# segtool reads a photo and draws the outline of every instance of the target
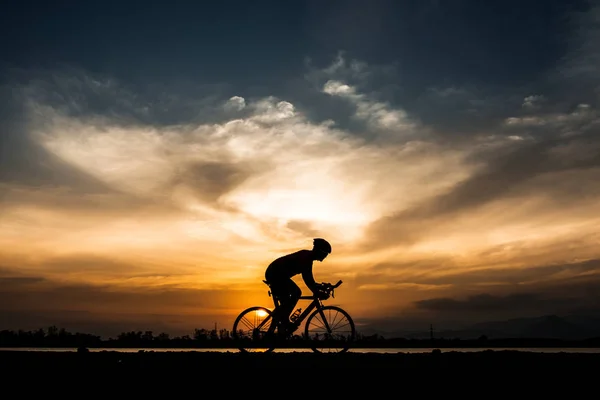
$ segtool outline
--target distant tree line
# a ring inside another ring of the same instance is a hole
[[[114,338],[104,339],[98,335],[77,332],[73,333],[55,326],[51,326],[46,329],[41,328],[33,331],[17,330],[0,330],[0,347],[92,347],[217,347],[233,340],[229,331],[225,329],[216,330],[194,329],[193,335],[173,336],[165,332],[156,334],[152,331],[129,331],[120,333]]]
[[[152,331],[134,331],[122,332],[115,338],[104,339],[100,336],[86,333],[77,332],[73,333],[52,325],[45,329],[41,328],[33,331],[17,330],[0,330],[0,347],[38,347],[77,348],[81,347],[102,348],[235,348],[235,344],[230,331],[226,329],[194,329],[192,335],[172,336],[164,332],[156,334]],[[447,348],[488,347],[492,348],[505,347],[600,347],[600,337],[583,340],[566,340],[547,338],[502,338],[490,339],[484,335],[474,339],[446,338],[385,338],[379,335],[365,335],[358,333],[355,346],[365,348],[413,348],[432,347]],[[297,335],[290,342],[290,346],[302,347],[302,336]]]

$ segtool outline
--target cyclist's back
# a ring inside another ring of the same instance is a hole
[[[305,281],[308,275],[309,283],[312,276],[312,266],[313,262],[312,253],[310,250],[298,250],[300,251],[285,255],[274,260],[267,268],[265,273],[265,277],[268,282],[277,282],[283,280],[289,279],[296,275],[302,274]]]

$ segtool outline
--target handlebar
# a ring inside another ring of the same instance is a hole
[[[322,285],[324,288],[324,290],[331,294],[332,297],[336,297],[334,295],[334,289],[338,287],[343,283],[342,280],[340,280],[334,285],[330,283],[323,283]]]

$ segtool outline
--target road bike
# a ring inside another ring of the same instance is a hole
[[[334,290],[342,284],[341,280],[334,285],[327,283],[322,284],[322,295],[301,296],[299,300],[310,300],[309,305],[298,315],[299,309],[290,319],[296,331],[305,319],[304,335],[300,337],[289,331],[287,325],[276,321],[271,309],[261,306],[250,307],[241,312],[236,319],[233,325],[232,336],[241,352],[271,352],[278,347],[309,347],[316,353],[342,353],[348,351],[356,338],[355,324],[349,314],[338,306],[324,305],[322,301],[334,296]],[[273,299],[275,310],[279,306],[280,302],[270,289],[268,293]],[[270,287],[268,281],[263,281],[266,285]]]

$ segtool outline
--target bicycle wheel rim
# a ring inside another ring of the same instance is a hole
[[[346,352],[350,349],[356,338],[355,324],[349,314],[344,310],[336,306],[324,306],[319,310],[315,310],[309,317],[306,323],[305,330],[305,336],[309,343],[310,348],[317,353],[342,353]]]
[[[236,319],[233,325],[232,336],[236,347],[243,353],[257,352],[268,353],[273,351],[275,347],[271,327],[272,315],[272,311],[264,307],[256,306],[247,309],[241,312]]]

